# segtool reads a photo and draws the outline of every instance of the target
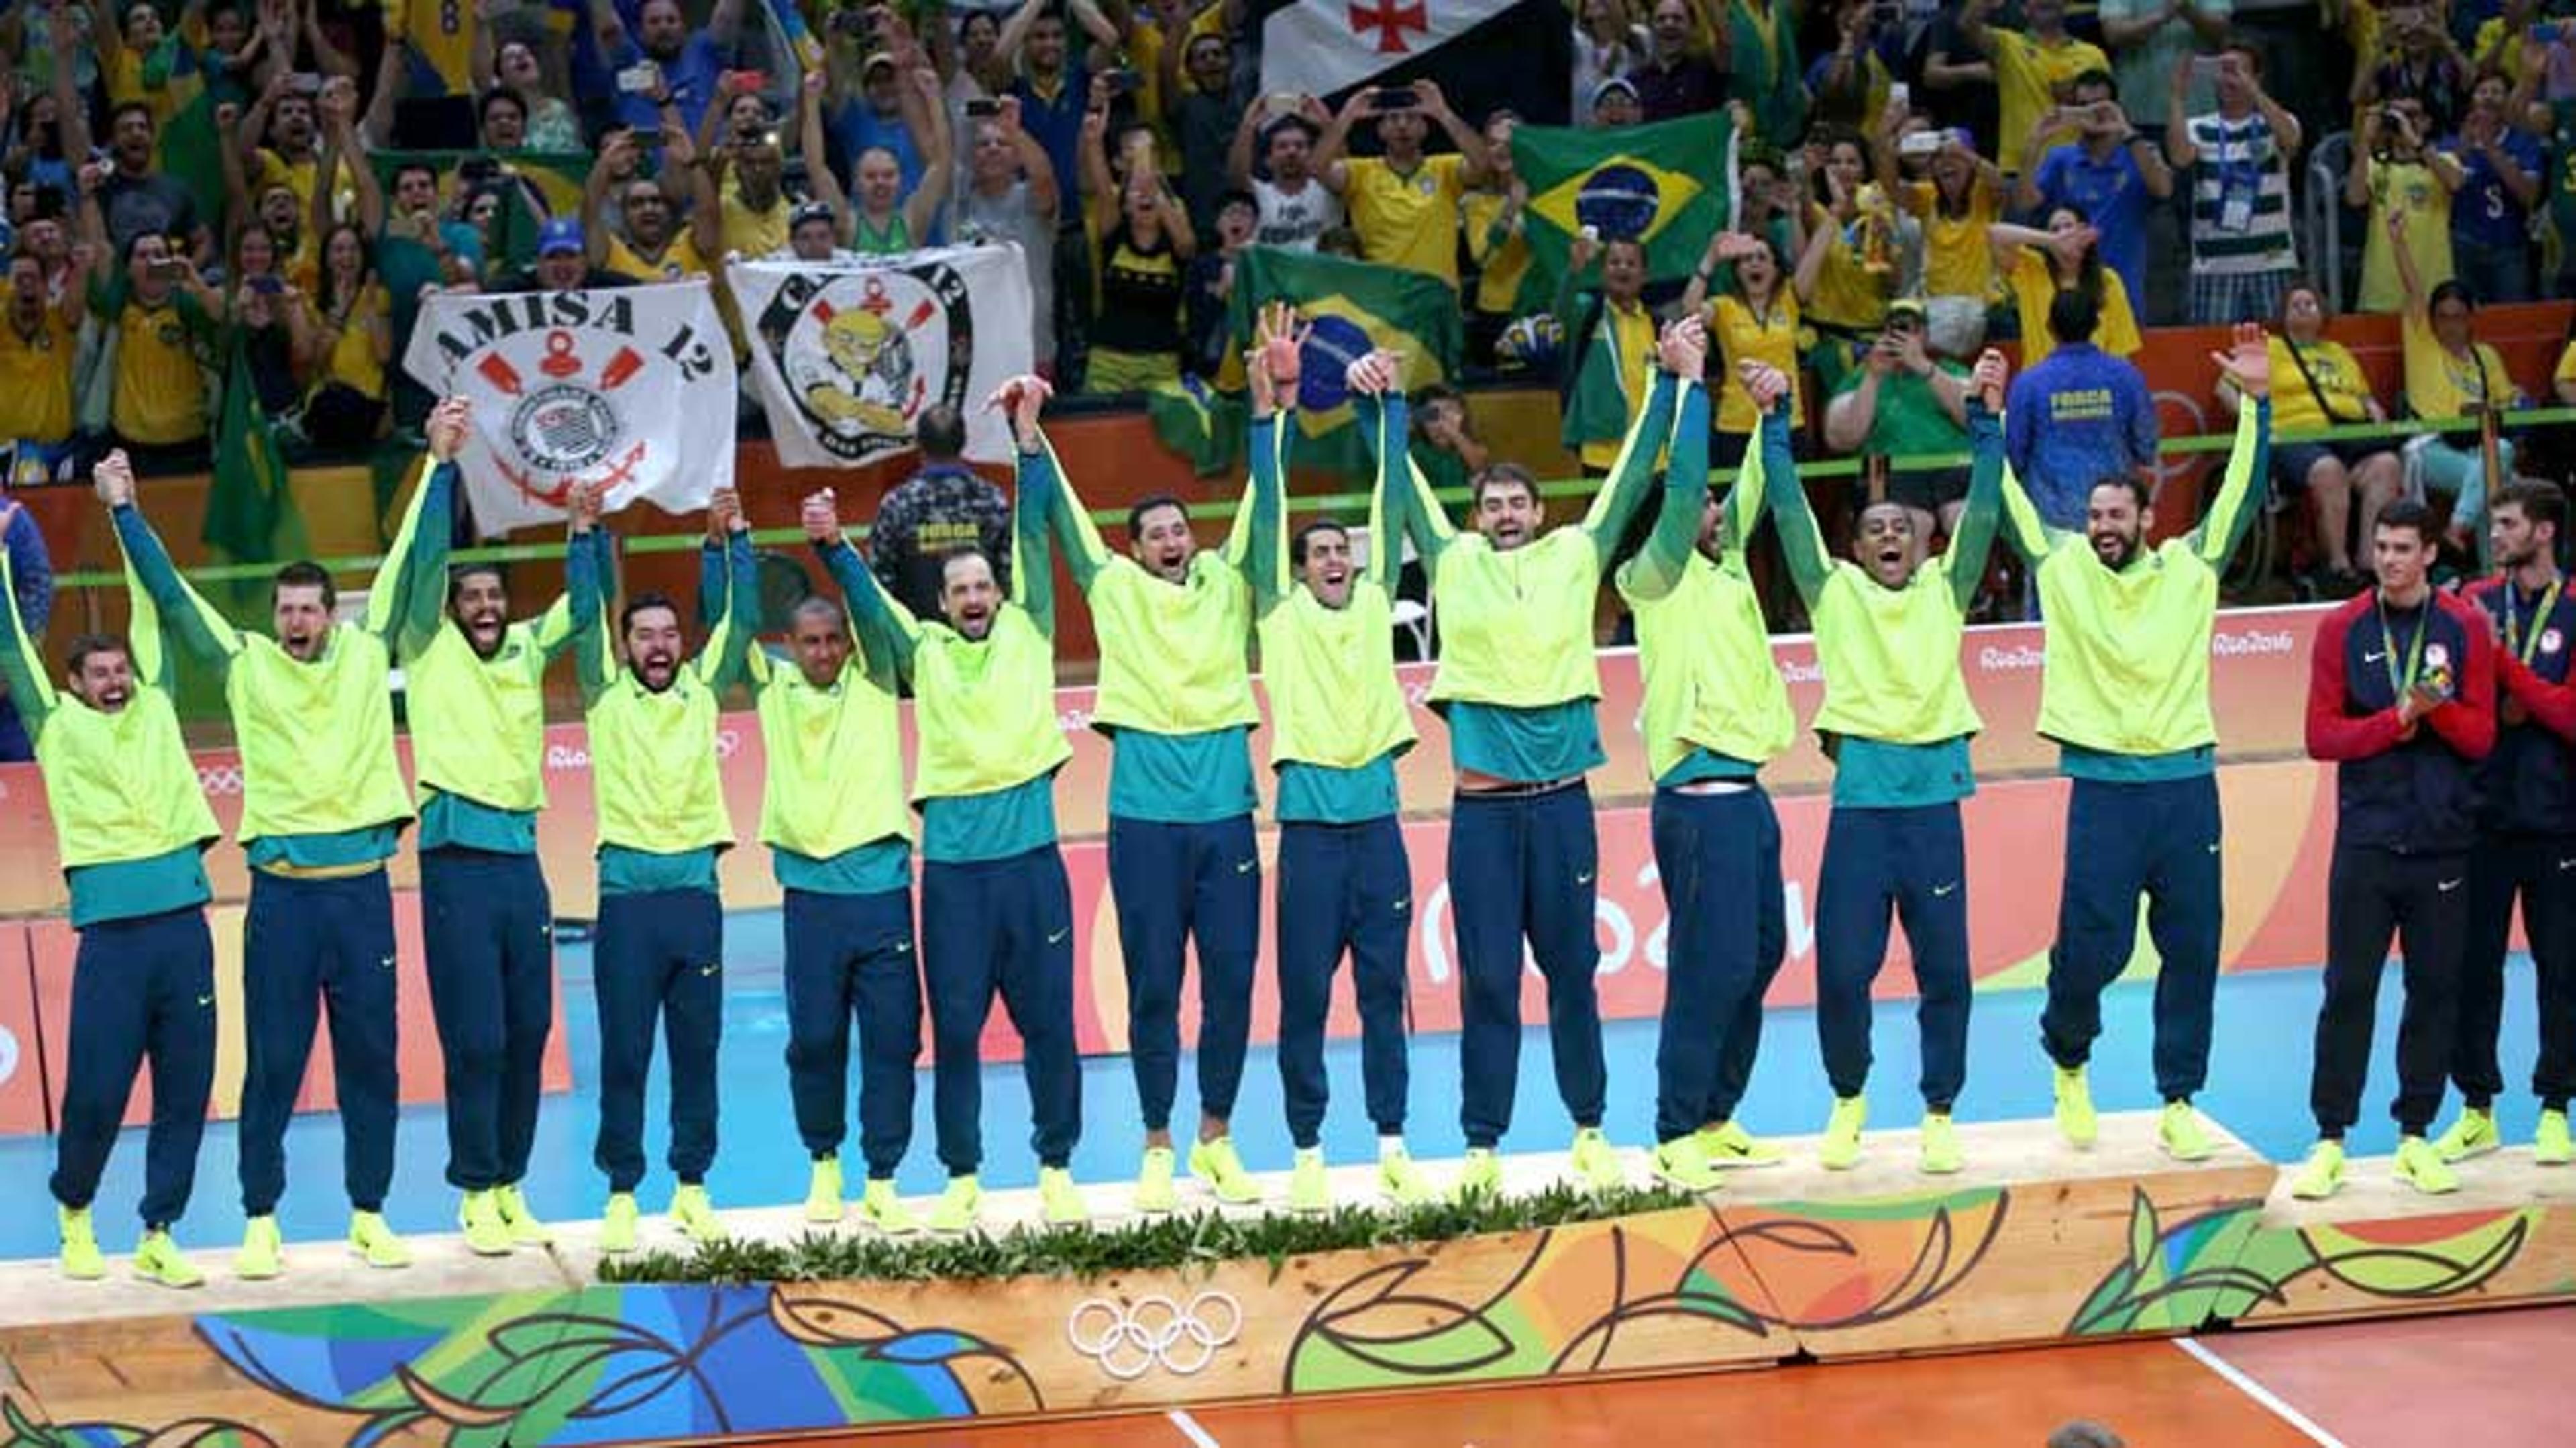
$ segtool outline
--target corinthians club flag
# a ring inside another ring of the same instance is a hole
[[[945,401],[967,417],[967,457],[989,461],[1007,460],[1013,452],[1006,418],[979,404],[1004,381],[1033,369],[1032,296],[1021,251],[1007,244],[925,250],[894,256],[815,263],[791,260],[737,261],[728,266],[729,282],[751,343],[752,377],[782,464],[792,467],[855,467],[914,445],[914,422],[925,407]]]
[[[1516,172],[1529,191],[1525,230],[1533,264],[1523,300],[1545,305],[1565,271],[1572,242],[1583,226],[1593,226],[1603,241],[1626,238],[1643,240],[1650,281],[1674,281],[1689,277],[1712,235],[1729,224],[1729,120],[1721,111],[1614,131],[1527,126],[1516,127],[1511,146]]]
[[[1361,84],[1395,85],[1426,76],[1436,81],[1456,113],[1475,127],[1494,106],[1508,105],[1526,119],[1546,124],[1567,120],[1572,38],[1563,0],[1250,0],[1261,34],[1261,81],[1264,92],[1300,92],[1334,98]],[[1354,140],[1370,134],[1363,123]]]
[[[737,370],[708,282],[701,279],[668,285],[549,293],[434,295],[425,302],[403,363],[407,372],[436,395],[462,394],[470,401],[475,424],[459,459],[476,525],[486,535],[558,519],[575,483],[602,484],[610,511],[641,498],[672,514],[702,508],[713,490],[733,483]]]

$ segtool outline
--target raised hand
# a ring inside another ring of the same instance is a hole
[[[2047,247],[2063,265],[2073,266],[2081,262],[2087,250],[2093,246],[2098,238],[2098,232],[2089,225],[2080,225],[2064,231],[2052,233]]]
[[[1767,364],[1748,359],[1738,364],[1738,377],[1758,412],[1768,414],[1790,391],[1790,382],[1786,375],[1778,369]]]
[[[1052,386],[1034,373],[1007,379],[989,398],[987,406],[1003,411],[1010,417],[1017,439],[1023,450],[1033,450],[1039,441],[1038,420],[1045,404],[1052,396]]]
[[[131,464],[125,452],[119,449],[110,452],[96,464],[93,470],[93,486],[98,499],[111,508],[127,505],[134,501],[135,485]]]
[[[438,403],[427,420],[424,428],[429,454],[441,463],[454,460],[467,439],[471,423],[470,405],[462,396],[451,396]]]
[[[2209,353],[2210,360],[2220,369],[2225,380],[2246,397],[2268,397],[2271,384],[2271,359],[2265,332],[2258,323],[2238,323],[2234,330],[2229,351]]]
[[[1283,301],[1274,301],[1263,306],[1256,330],[1256,348],[1261,369],[1279,395],[1293,395],[1302,372],[1302,345],[1312,331],[1312,323],[1301,324],[1293,306]]]
[[[710,537],[721,541],[724,535],[744,531],[748,526],[744,517],[738,493],[730,487],[713,489],[708,502],[708,524]]]
[[[800,520],[809,541],[817,545],[830,545],[841,541],[842,531],[837,515],[836,493],[828,488],[805,496],[800,507]]]
[[[1375,396],[1393,391],[1400,392],[1399,359],[1398,354],[1378,348],[1351,363],[1346,373],[1346,384],[1352,392]]]
[[[1706,340],[1704,328],[1698,316],[1690,315],[1665,325],[1658,340],[1658,354],[1664,370],[1679,378],[1697,380],[1703,377],[1706,363]]]
[[[2002,413],[2010,372],[2009,364],[2000,350],[1988,348],[1979,355],[1970,379],[1970,390],[1982,399],[1988,411],[1998,414]]]

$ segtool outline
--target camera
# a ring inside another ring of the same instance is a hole
[[[1377,88],[1372,98],[1372,109],[1382,112],[1405,110],[1418,105],[1418,94],[1412,86],[1397,86]]]
[[[986,97],[974,97],[967,100],[964,105],[963,112],[968,119],[989,119],[999,115],[1001,108],[998,99]]]

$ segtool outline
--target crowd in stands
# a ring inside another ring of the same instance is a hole
[[[1332,98],[1262,90],[1262,0],[1048,0],[860,5],[768,0],[22,0],[0,17],[9,300],[0,342],[0,423],[20,483],[68,475],[86,446],[202,466],[222,387],[244,388],[314,450],[361,449],[415,422],[422,407],[396,363],[425,291],[618,285],[704,273],[730,254],[821,259],[979,240],[1019,244],[1037,303],[1040,363],[1064,393],[1126,394],[1221,370],[1236,257],[1252,245],[1330,252],[1433,275],[1459,291],[1470,372],[1552,378],[1568,396],[1568,447],[1597,470],[1623,428],[1574,420],[1583,388],[1636,403],[1651,372],[1648,317],[1701,310],[1727,374],[1714,461],[1731,465],[1754,427],[1734,364],[1761,359],[1800,377],[1795,414],[1813,453],[1953,453],[1964,447],[1961,365],[1989,340],[2019,340],[2014,457],[2056,523],[2101,470],[2155,456],[2156,415],[2130,365],[2144,327],[2264,320],[2279,337],[2283,433],[2404,416],[2453,417],[2526,400],[2477,330],[2479,305],[2564,294],[2576,273],[2576,26],[2536,0],[2307,4],[2317,48],[2355,59],[2333,115],[2300,120],[2266,88],[2277,45],[2245,39],[2228,0],[1835,0],[1576,0],[1542,20],[1569,32],[1562,113],[1576,126],[1629,127],[1721,110],[1737,138],[1721,169],[1734,214],[1689,276],[1647,276],[1634,237],[1586,235],[1545,319],[1525,315],[1527,185],[1514,174],[1514,109],[1462,115],[1429,74]],[[2401,489],[2446,496],[2463,546],[2496,485],[2474,435],[2282,446],[2283,485],[2314,495],[2313,580],[2322,592],[2358,587],[2355,533]],[[2358,285],[2330,296],[2292,225],[2313,157],[2334,133]],[[2403,315],[2406,387],[2382,396],[2330,335],[2336,309]],[[1930,527],[1961,496],[1962,469],[1888,478]],[[1463,414],[1425,406],[1425,450],[1455,460],[1476,442]]]

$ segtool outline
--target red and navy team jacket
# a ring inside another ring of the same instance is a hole
[[[2496,650],[2500,715],[2496,747],[2477,772],[2478,825],[2489,832],[2576,836],[2576,686],[2570,679],[2570,661],[2576,661],[2576,579],[2564,586],[2546,616],[2536,616],[2547,592],[2516,591],[2504,577],[2488,577],[2470,584],[2465,594],[2502,625],[2510,598],[2514,628]],[[2526,716],[2518,723],[2501,716],[2518,712]]]
[[[2494,649],[2485,617],[2476,605],[2439,591],[2413,609],[2380,612],[2378,590],[2367,590],[2326,616],[2315,639],[2306,720],[2306,745],[2312,758],[2337,763],[2337,847],[2360,846],[2418,855],[2464,853],[2476,834],[2474,769],[2496,745]],[[2418,680],[2448,679],[2450,698],[2407,727],[2398,721],[2396,677],[2410,657],[2419,657]],[[2424,630],[2419,654],[2415,646],[2419,624]]]

